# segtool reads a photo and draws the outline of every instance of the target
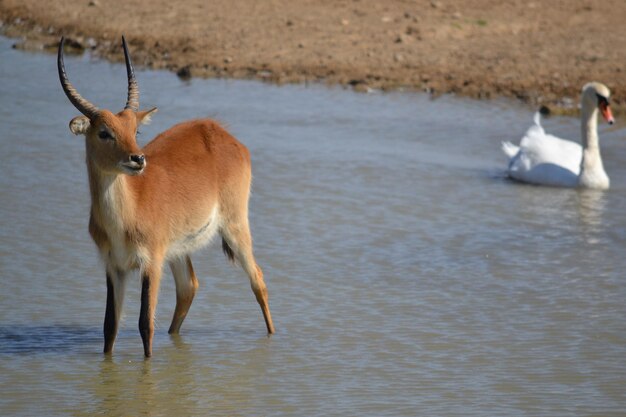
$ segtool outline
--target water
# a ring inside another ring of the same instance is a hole
[[[258,263],[264,268],[277,334],[268,339],[260,311],[243,272],[227,263],[217,245],[193,256],[201,287],[179,337],[170,338],[166,331],[176,302],[172,278],[164,275],[158,309],[153,358],[145,361],[138,331],[139,281],[136,276],[128,286],[124,319],[112,359],[101,355],[105,292],[104,272],[86,229],[89,205],[83,140],[70,134],[66,124],[77,114],[60,89],[53,56],[28,54],[10,49],[11,41],[0,38],[0,414],[8,416],[60,415],[399,416],[536,416],[623,415],[626,411],[626,222],[626,132],[619,120],[616,128],[601,127],[603,158],[613,186],[607,193],[533,187],[511,183],[502,176],[505,160],[498,147],[503,138],[517,141],[532,120],[531,111],[511,102],[479,102],[446,97],[433,101],[416,94],[357,94],[337,88],[266,85],[247,81],[195,80],[187,83],[166,72],[138,72],[142,105],[161,107],[152,124],[142,129],[142,144],[177,121],[209,115],[221,121],[252,150],[254,181],[251,203],[251,223]],[[98,105],[119,110],[126,100],[124,67],[84,58],[67,58],[68,74],[81,94]],[[569,118],[545,119],[546,130],[565,137],[578,138],[579,121]]]

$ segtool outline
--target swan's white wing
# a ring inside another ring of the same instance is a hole
[[[535,117],[535,124],[529,128],[520,143],[519,151],[511,159],[509,163],[508,172],[511,177],[518,180],[535,184],[574,187],[578,185],[578,179],[582,157],[582,147],[578,144],[546,133],[539,123],[538,117]]]

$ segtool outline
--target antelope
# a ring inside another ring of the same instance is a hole
[[[221,235],[223,251],[230,261],[239,263],[248,277],[254,294],[263,314],[268,334],[275,332],[268,302],[268,293],[263,274],[254,257],[248,217],[248,207],[251,179],[251,165],[249,150],[215,121],[208,119],[193,120],[180,123],[158,135],[141,150],[136,141],[138,125],[148,123],[157,109],[139,110],[139,90],[126,41],[122,36],[122,42],[128,79],[127,100],[124,109],[117,113],[97,107],[82,97],[71,84],[66,74],[63,55],[64,37],[60,40],[57,60],[60,83],[69,100],[82,115],[73,118],[68,125],[74,135],[85,135],[86,161],[91,199],[89,232],[105,265],[107,294],[103,331],[105,354],[112,354],[121,314],[127,276],[134,270],[139,269],[141,281],[141,298],[139,328],[146,359],[151,356],[154,330],[154,318],[163,266],[167,261],[173,274],[176,290],[176,306],[168,333],[178,334],[198,288],[198,283],[189,254],[207,245],[215,235]]]

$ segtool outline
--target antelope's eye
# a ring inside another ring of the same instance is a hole
[[[103,130],[99,132],[98,135],[99,138],[104,140],[113,139],[113,138],[110,133],[106,130]]]

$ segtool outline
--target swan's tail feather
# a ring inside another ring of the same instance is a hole
[[[503,141],[501,144],[501,148],[505,155],[506,155],[510,158],[512,158],[518,153],[520,148],[512,143],[508,141]]]

